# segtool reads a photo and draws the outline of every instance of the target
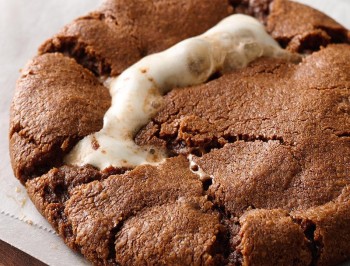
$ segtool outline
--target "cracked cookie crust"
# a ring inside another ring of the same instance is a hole
[[[10,154],[15,175],[25,186],[36,207],[62,237],[69,247],[81,253],[95,265],[333,265],[350,259],[350,62],[349,31],[317,10],[288,0],[232,0],[228,1],[176,0],[106,0],[98,9],[68,25],[41,46],[38,54],[24,69],[18,81],[11,111],[10,136]],[[232,13],[244,13],[258,18],[284,49],[304,54],[301,62],[293,63],[278,59],[261,58],[242,69],[212,76],[206,83],[186,88],[177,88],[163,96],[163,103],[159,111],[134,137],[138,145],[152,145],[166,150],[170,158],[160,165],[142,165],[131,169],[110,167],[101,171],[91,166],[65,165],[63,159],[80,140],[102,128],[104,115],[111,103],[109,92],[103,83],[108,76],[117,76],[129,66],[148,54],[161,51],[182,40],[202,33]]]

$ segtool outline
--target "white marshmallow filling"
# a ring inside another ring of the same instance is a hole
[[[140,147],[134,141],[134,136],[142,126],[146,125],[152,117],[156,114],[162,103],[162,96],[173,88],[190,86],[204,83],[214,74],[218,72],[223,73],[245,67],[251,62],[261,57],[283,58],[289,60],[296,56],[282,49],[274,39],[266,33],[264,26],[255,19],[249,16],[237,14],[226,18],[203,34],[183,41],[162,52],[147,56],[128,68],[119,76],[110,80],[109,88],[112,99],[111,106],[104,116],[103,127],[100,131],[87,136],[80,141],[65,158],[65,163],[80,166],[90,164],[102,170],[110,166],[118,168],[122,167],[131,168],[144,164],[158,164],[165,160],[166,152],[150,147]]]

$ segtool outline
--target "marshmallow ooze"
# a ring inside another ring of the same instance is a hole
[[[253,17],[237,14],[226,18],[203,34],[180,42],[165,51],[147,56],[128,68],[117,77],[109,79],[108,86],[112,99],[111,106],[104,116],[103,127],[100,131],[87,136],[80,141],[65,158],[65,163],[80,166],[90,164],[102,170],[110,166],[131,168],[143,164],[158,164],[165,160],[166,152],[152,147],[140,147],[134,141],[134,137],[140,128],[146,124],[157,112],[162,104],[162,96],[174,88],[190,86],[206,82],[215,73],[223,73],[245,67],[254,60],[260,57],[284,58],[291,61],[294,55],[281,48],[278,44],[265,30],[264,26]]]

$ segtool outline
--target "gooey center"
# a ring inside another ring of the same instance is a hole
[[[266,33],[264,26],[255,19],[249,16],[237,14],[226,18],[203,34],[183,41],[162,52],[147,56],[128,68],[119,77],[111,78],[108,85],[112,100],[111,106],[104,116],[103,127],[100,131],[87,136],[80,141],[65,158],[65,164],[82,166],[88,164],[92,165],[102,170],[108,167],[119,167],[131,168],[144,164],[158,164],[164,161],[167,156],[165,151],[151,147],[140,147],[134,141],[134,136],[142,126],[146,125],[157,112],[162,104],[162,96],[174,88],[197,85],[205,82],[214,74],[218,72],[223,73],[245,67],[251,62],[260,57],[283,58],[287,60],[295,59],[295,55],[283,50],[273,38]]]

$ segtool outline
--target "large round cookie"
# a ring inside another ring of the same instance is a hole
[[[100,265],[334,265],[350,258],[350,58],[349,32],[330,18],[308,7],[285,0],[210,0],[141,0],[107,0],[99,9],[74,21],[40,47],[39,54],[24,69],[18,82],[11,110],[10,145],[12,164],[15,174],[26,187],[33,202],[70,247],[80,252],[93,263]],[[136,144],[166,148],[171,157],[158,166],[145,165],[130,169],[108,169],[101,171],[91,166],[64,165],[63,159],[80,139],[101,129],[103,117],[111,102],[110,96],[102,81],[109,76],[115,76],[144,56],[164,49],[186,38],[200,34],[225,17],[236,12],[252,15],[265,24],[269,33],[287,50],[303,54],[303,61],[297,64],[275,59],[261,58],[243,69],[215,77],[205,84],[173,90],[164,97],[164,103],[155,117],[135,135]],[[203,171],[209,178],[201,180],[195,171]],[[193,154],[191,170],[188,154]]]

